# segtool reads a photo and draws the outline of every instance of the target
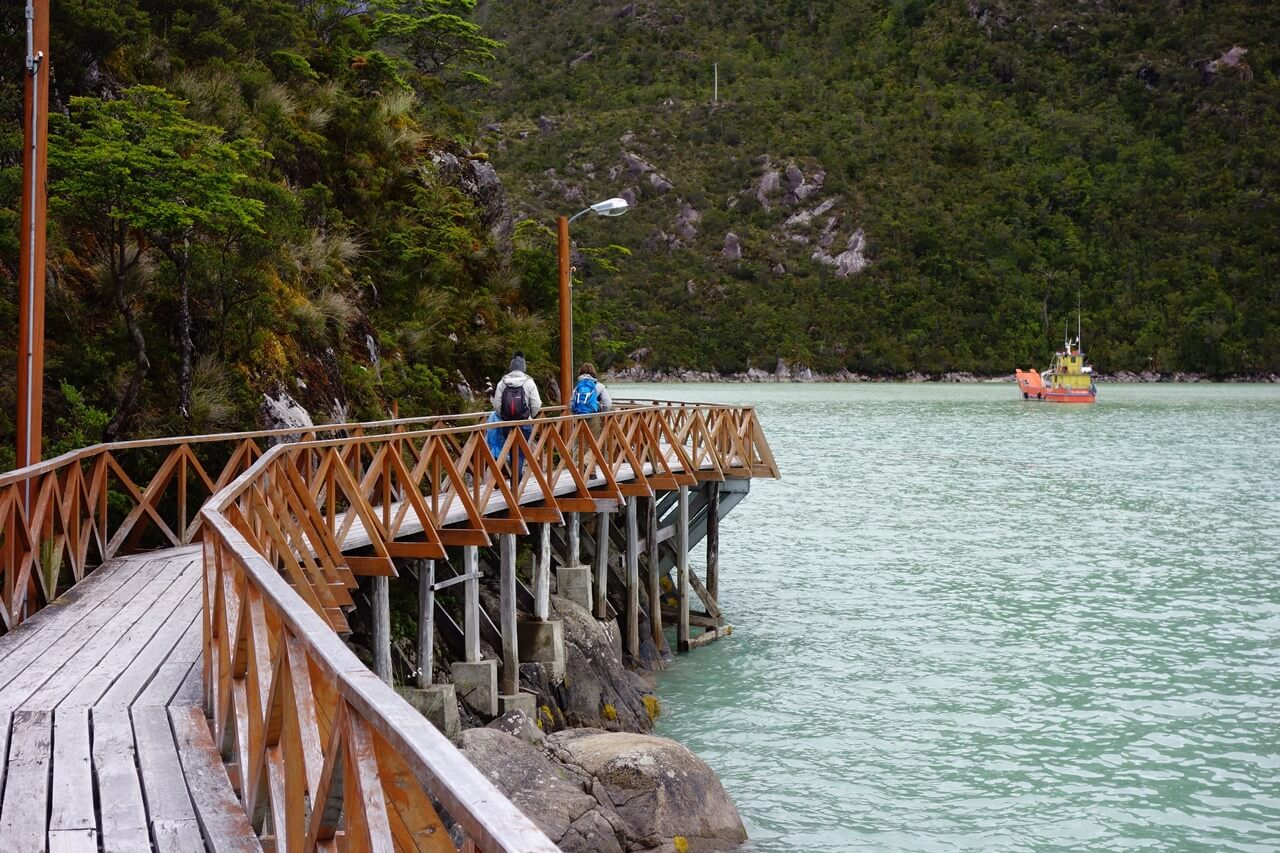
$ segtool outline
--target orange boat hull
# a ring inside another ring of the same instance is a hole
[[[1040,402],[1063,403],[1077,403],[1090,404],[1096,402],[1096,392],[1088,390],[1074,390],[1048,387],[1043,384],[1043,380],[1040,374],[1034,371],[1015,370],[1015,377],[1020,392],[1024,400]]]

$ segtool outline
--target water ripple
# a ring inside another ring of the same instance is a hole
[[[753,494],[723,523],[722,605],[737,628],[733,637],[684,657],[658,683],[665,710],[659,732],[686,742],[716,768],[747,821],[753,851],[1153,849],[1280,850],[1280,390],[1242,386],[1108,386],[1095,408],[1019,405],[1006,386],[858,386],[689,386],[637,389],[664,396],[755,403],[786,480],[753,484]]]

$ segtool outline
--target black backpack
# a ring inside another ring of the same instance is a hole
[[[529,418],[529,405],[522,385],[505,385],[500,401],[499,415],[504,420],[523,420]]]

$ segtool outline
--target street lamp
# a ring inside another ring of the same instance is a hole
[[[561,369],[560,373],[561,403],[567,406],[570,398],[573,376],[572,331],[573,333],[569,224],[588,213],[594,213],[599,216],[614,217],[624,214],[629,208],[629,204],[625,199],[615,197],[593,204],[570,217],[559,216],[558,224]]]

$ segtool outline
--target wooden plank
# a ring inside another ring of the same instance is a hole
[[[93,829],[78,829],[74,830],[50,830],[48,834],[48,853],[98,853],[97,832]]]
[[[240,803],[235,796],[220,756],[214,747],[210,730],[201,709],[190,708],[171,708],[169,715],[188,790],[208,849],[212,853],[261,853],[262,848]]]
[[[732,625],[726,625],[715,628],[710,628],[703,633],[693,638],[689,641],[689,649],[692,649],[707,645],[722,637],[726,637],[732,634],[733,629]]]
[[[197,660],[192,665],[187,675],[169,703],[170,707],[198,706],[202,708],[204,701],[203,676],[201,666],[201,661]]]
[[[196,853],[205,849],[198,821],[194,819],[176,821],[170,820],[152,820],[152,829],[155,845],[155,850],[159,853]]]
[[[502,653],[501,694],[514,695],[519,691],[519,663],[516,630],[516,536],[512,534],[500,534],[501,563],[500,568],[500,622]]]
[[[474,662],[481,660],[480,647],[480,633],[479,580],[467,580],[464,586],[464,635],[465,661]],[[469,575],[478,575],[478,548],[474,546],[463,546],[463,573]]]
[[[626,542],[625,561],[627,606],[626,611],[626,650],[634,658],[639,656],[639,613],[640,589],[639,566],[639,539],[637,517],[637,505],[638,497],[631,497],[627,499],[625,524]]]
[[[567,514],[567,548],[568,552],[566,565],[573,567],[581,564],[580,557],[580,531],[581,517],[580,513],[575,512]]]
[[[132,722],[127,708],[92,710],[92,741],[93,771],[96,777],[98,790],[110,794],[103,797],[100,818],[103,848],[106,853],[142,850],[151,850],[145,805],[136,760]]]
[[[719,590],[719,529],[720,485],[719,481],[709,481],[705,487],[707,494],[706,527],[706,586],[711,598],[718,602]]]
[[[202,648],[202,633],[199,616],[188,627],[167,658],[155,672],[151,680],[133,701],[133,706],[168,705],[186,678],[193,664],[201,660]],[[132,667],[130,672],[126,672],[122,679],[129,677]]]
[[[419,688],[427,688],[432,684],[434,660],[434,590],[435,560],[425,559],[418,562],[418,621],[416,643],[416,658],[418,667],[416,682]]]
[[[663,647],[663,629],[660,578],[661,580],[661,565],[659,544],[657,540],[658,496],[656,495],[646,501],[646,545],[648,565],[648,597],[651,633],[652,639],[660,652]]]
[[[609,535],[609,512],[597,512],[598,527],[595,539],[594,582],[593,590],[595,598],[594,611],[597,619],[608,619],[607,596],[608,577]]]
[[[539,525],[540,535],[539,546],[534,557],[533,586],[534,605],[533,610],[534,618],[541,621],[546,621],[549,617],[550,575],[551,553],[551,524],[545,522]]]
[[[0,663],[0,694],[4,693],[14,678],[27,672],[34,662],[42,658],[55,643],[65,643],[80,635],[94,631],[109,618],[117,590],[133,581],[136,587],[146,579],[134,580],[138,573],[147,569],[151,561],[123,560],[113,562],[94,573],[105,572],[103,582],[86,588],[87,580],[75,586],[57,605],[44,608],[14,631],[0,638],[0,647],[9,647],[9,652]],[[72,594],[78,594],[64,610],[61,602]],[[92,618],[95,624],[90,628],[80,628]]]
[[[162,836],[167,839],[166,843],[178,843],[189,835],[184,823],[196,827],[196,815],[189,796],[166,708],[151,707],[131,709],[139,768],[149,821],[159,848]],[[199,838],[198,827],[194,837]]]
[[[52,805],[49,821],[49,830],[90,830],[96,833],[97,822],[94,812],[94,795],[91,759],[89,713],[88,708],[60,708],[54,713],[53,772],[51,795]],[[68,836],[67,843],[74,844],[74,836]]]
[[[105,658],[93,674],[93,679],[99,687],[110,678],[115,678],[94,704],[130,706],[167,661],[178,643],[195,628],[197,634],[200,615],[200,590],[198,582],[139,651],[136,646],[146,638],[140,629],[141,621],[135,625],[129,636],[122,640],[113,651],[114,659]],[[119,665],[123,658],[123,672]],[[91,695],[87,686],[85,690]]]
[[[47,711],[15,711],[12,716],[7,767],[7,778],[0,813],[0,849],[8,853],[41,853],[45,850],[49,795],[50,763],[52,756],[52,714]]]
[[[51,701],[66,706],[88,706],[97,703],[155,635],[172,619],[188,625],[200,609],[199,570],[189,570],[172,576],[163,571],[149,584],[137,593],[109,624],[102,628],[83,649],[64,665],[28,703],[35,707]]]
[[[683,485],[679,487],[677,527],[677,594],[679,611],[677,625],[677,647],[680,652],[689,650],[689,577],[688,554],[689,487]]]
[[[376,576],[371,579],[372,642],[374,658],[374,671],[384,683],[391,685],[393,677],[390,643],[391,639],[389,590],[389,578],[384,576]]]

